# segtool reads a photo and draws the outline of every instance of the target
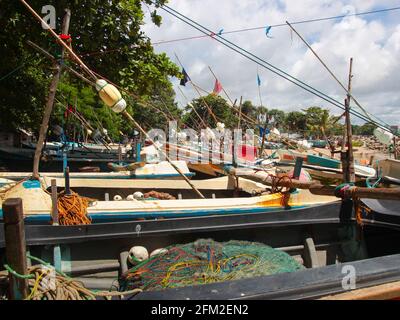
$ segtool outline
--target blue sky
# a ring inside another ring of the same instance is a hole
[[[385,13],[345,18],[337,20],[295,25],[296,29],[302,34],[343,83],[346,82],[350,57],[354,58],[353,94],[363,107],[389,124],[400,124],[400,10]],[[251,1],[231,0],[170,0],[169,6],[193,19],[212,30],[231,30],[283,23],[287,20],[292,21],[312,19],[400,6],[400,1],[388,0],[356,0],[352,1],[336,0],[306,0],[302,1],[288,0],[255,0]],[[258,105],[257,66],[253,63],[210,38],[199,39],[156,45],[156,52],[165,52],[175,61],[174,53],[178,55],[192,79],[199,86],[209,91],[213,89],[214,79],[207,67],[211,66],[227,92],[234,99],[238,99],[242,96]],[[272,39],[266,38],[264,29],[226,35],[229,40],[342,102],[345,95],[343,91],[300,40],[293,34],[293,42],[288,26],[271,29]],[[263,102],[267,107],[288,110],[299,110],[311,105],[317,105],[331,109],[333,113],[340,114],[341,110],[331,106],[319,98],[311,95],[264,69],[258,68],[262,83],[261,89]],[[148,21],[143,29],[153,42],[200,35],[198,31],[160,10],[158,11],[163,17],[163,25],[158,28]],[[198,97],[196,91],[188,85],[183,90],[188,98]],[[176,89],[178,104],[183,105],[187,102]],[[175,88],[179,85],[179,81],[173,78]]]

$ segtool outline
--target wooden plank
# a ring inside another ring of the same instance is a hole
[[[388,300],[400,298],[400,281],[396,281],[398,282],[393,282],[381,285],[360,289],[358,289],[343,293],[335,295],[331,295],[323,297],[318,300]]]

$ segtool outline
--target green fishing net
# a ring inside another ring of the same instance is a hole
[[[166,288],[173,288],[234,280],[280,273],[297,271],[305,268],[289,255],[282,251],[274,249],[264,244],[244,241],[217,242],[211,239],[201,239],[191,243],[171,246],[164,253],[154,256],[130,269],[120,278],[120,287],[125,290],[136,288],[147,290],[158,290]]]

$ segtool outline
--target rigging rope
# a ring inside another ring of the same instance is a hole
[[[335,106],[345,111],[345,108],[343,104],[322,92],[316,89],[302,81],[294,77],[253,54],[239,46],[227,40],[217,33],[213,38],[230,49],[240,54],[250,60],[265,68],[279,76],[322,99]],[[212,31],[175,10],[166,5],[164,5],[160,8],[173,16],[203,33],[208,34],[212,32]],[[368,118],[353,110],[350,110],[350,113],[367,122],[372,122]],[[390,132],[392,130],[375,121],[373,123],[384,130]]]

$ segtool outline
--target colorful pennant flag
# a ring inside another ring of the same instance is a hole
[[[221,92],[222,88],[222,84],[217,80],[219,79],[216,79],[214,87],[213,94],[217,94],[217,95]]]
[[[180,82],[181,87],[182,86],[185,86],[188,81],[190,81],[190,77],[189,76],[183,67],[182,71],[183,77]]]

